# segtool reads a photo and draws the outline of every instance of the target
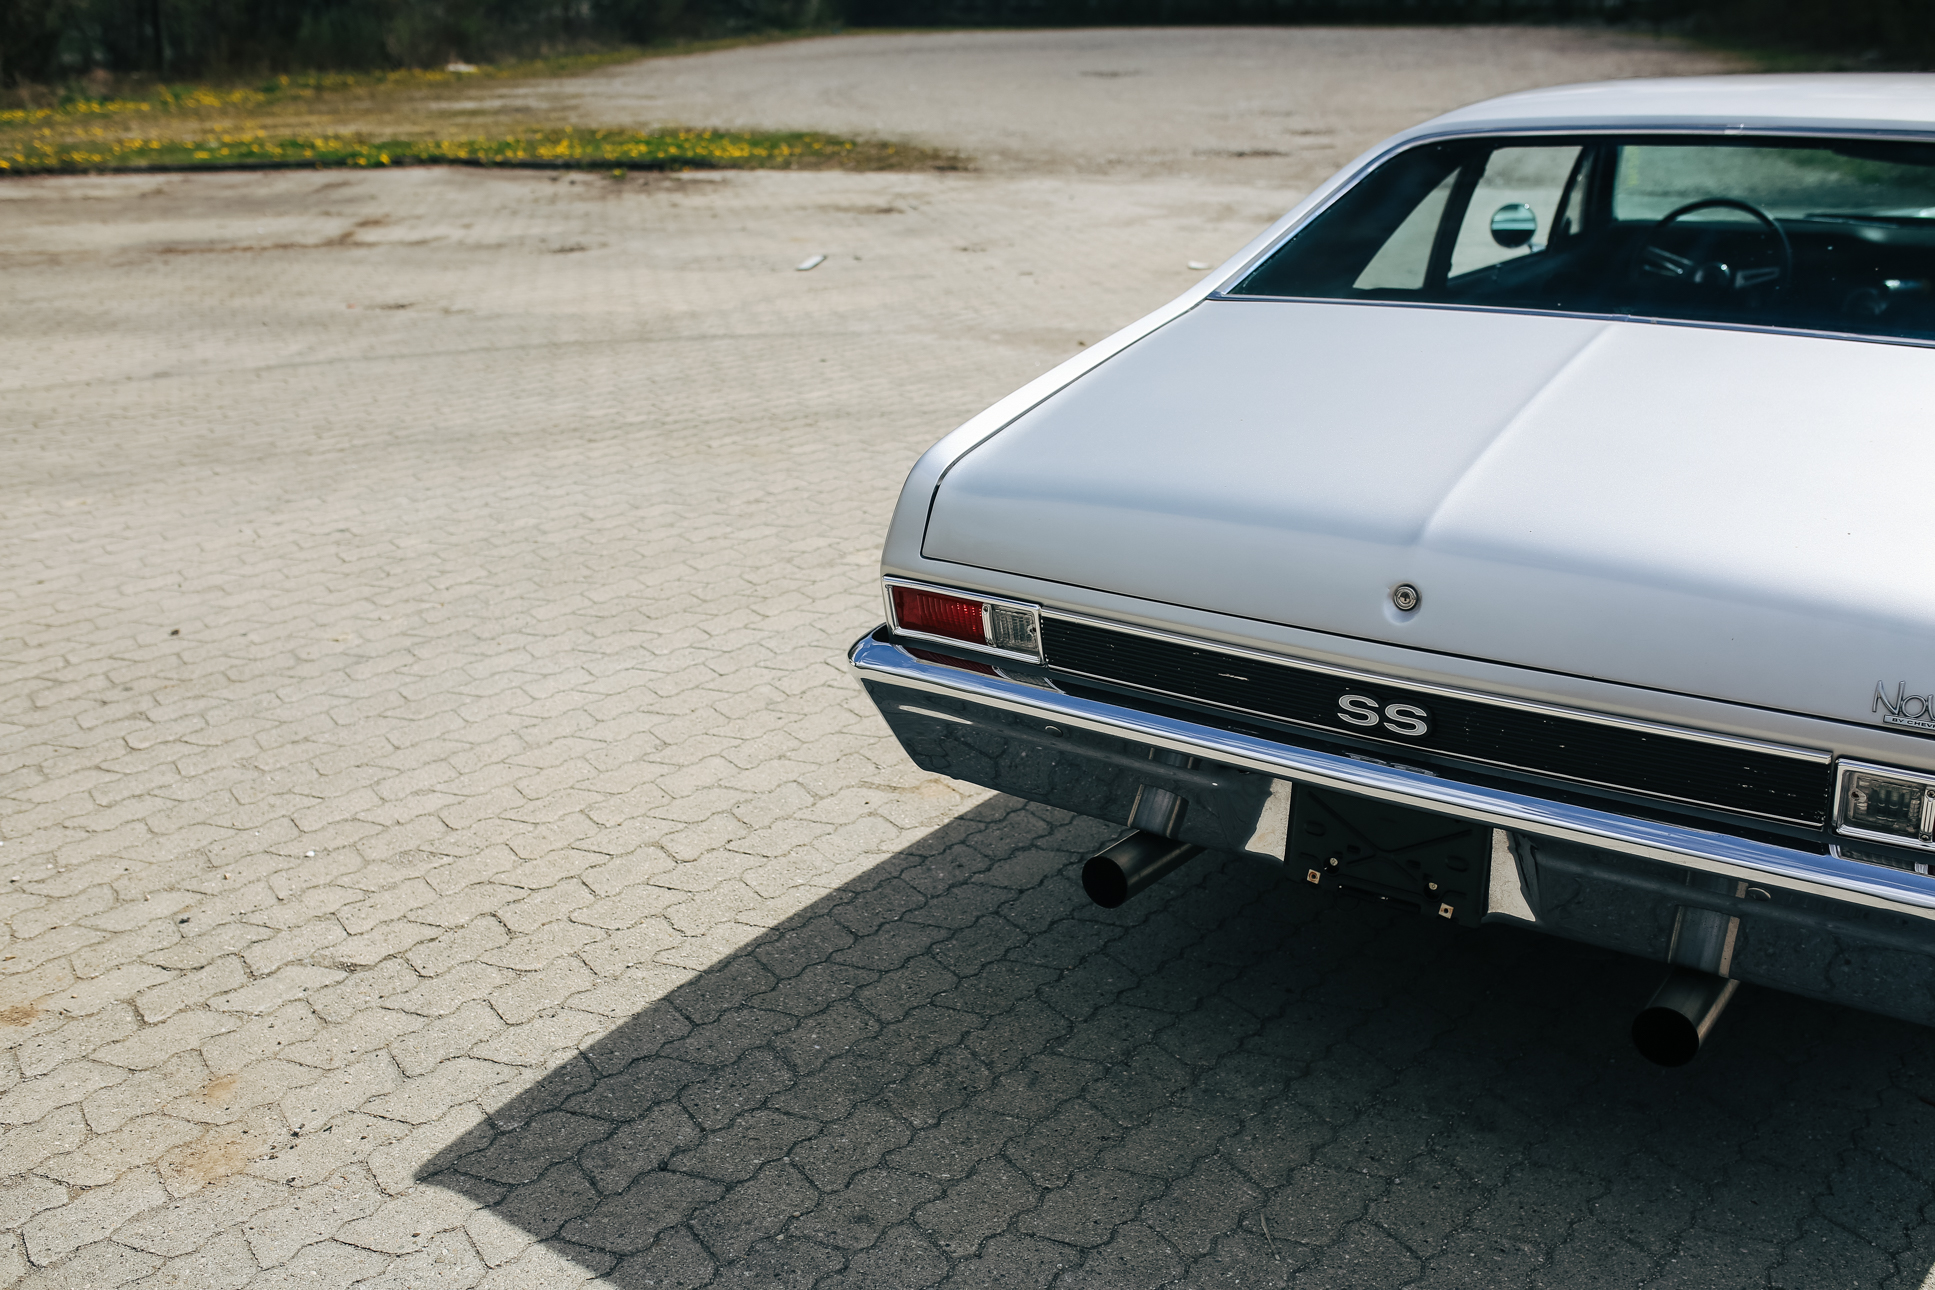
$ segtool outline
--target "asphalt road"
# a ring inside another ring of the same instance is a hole
[[[1072,874],[1109,828],[922,775],[904,760],[840,666],[843,647],[877,619],[876,546],[901,475],[923,446],[994,397],[1164,300],[1286,208],[1323,167],[1407,118],[1517,84],[1710,67],[1706,55],[1566,31],[954,35],[806,42],[618,70],[568,92],[620,119],[642,85],[695,121],[737,102],[767,125],[844,129],[862,118],[990,158],[978,173],[574,178],[454,171],[45,179],[0,181],[0,1069],[0,1284],[45,1287],[977,1286],[1923,1286],[1935,1257],[1935,1046],[1925,1030],[1762,991],[1743,991],[1706,1055],[1679,1072],[1642,1065],[1623,1032],[1655,978],[1646,964],[1503,930],[1469,932],[1316,901],[1272,867],[1209,857],[1114,914],[1087,906]],[[1262,117],[1349,95],[1329,135],[1288,135]],[[1034,69],[976,97],[993,67]],[[1263,47],[1304,71],[1272,82]]]

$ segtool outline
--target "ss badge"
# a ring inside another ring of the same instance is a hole
[[[1373,697],[1356,693],[1346,693],[1337,700],[1337,717],[1348,724],[1365,728],[1377,727],[1394,734],[1411,738],[1418,738],[1430,733],[1430,716],[1425,708],[1411,703],[1396,703],[1382,705]]]

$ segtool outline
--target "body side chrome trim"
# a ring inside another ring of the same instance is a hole
[[[1306,670],[1346,680],[1384,686],[1515,710],[1787,758],[1826,766],[1834,759],[1830,751],[1751,739],[1529,700],[1506,697],[1434,683],[1411,680],[1220,643],[1063,610],[1043,608],[1041,617],[1064,620],[1241,658]],[[1094,679],[1134,685],[1114,678],[1095,675]],[[1275,720],[1288,720],[1265,713],[1254,713]],[[1058,668],[1051,659],[1044,666]]]
[[[1456,816],[1493,827],[1530,833],[1792,890],[1935,921],[1935,880],[1758,841],[1471,785],[1401,767],[1291,746],[923,662],[868,633],[849,652],[849,664],[859,678],[974,703],[1047,722],[1069,725],[1299,782]]]

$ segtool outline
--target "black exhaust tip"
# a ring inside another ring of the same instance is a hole
[[[1114,909],[1203,851],[1203,847],[1139,830],[1128,835],[1088,860],[1083,867],[1082,878],[1084,890],[1096,905]]]
[[[1640,1012],[1633,1022],[1631,1032],[1632,1041],[1643,1057],[1655,1064],[1666,1067],[1677,1067],[1687,1064],[1698,1054],[1701,1040],[1690,1020],[1674,1009],[1651,1007]]]
[[[1631,1038],[1644,1058],[1663,1067],[1678,1067],[1692,1061],[1739,986],[1737,981],[1684,967],[1675,967],[1632,1023]]]

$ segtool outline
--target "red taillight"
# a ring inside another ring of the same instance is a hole
[[[959,641],[1037,662],[1042,658],[1038,607],[1029,604],[899,584],[890,580],[888,584],[895,629],[912,634]]]
[[[891,587],[897,624],[903,629],[983,645],[987,643],[983,619],[983,606],[981,601],[904,586],[896,585]]]

